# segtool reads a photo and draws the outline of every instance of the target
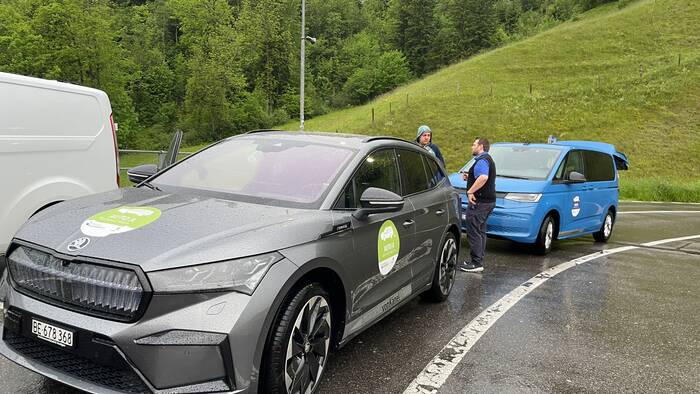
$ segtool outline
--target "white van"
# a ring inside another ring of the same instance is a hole
[[[108,96],[102,91],[75,85],[5,73],[0,73],[0,273],[4,262],[3,256],[15,232],[31,216],[49,206],[68,199],[119,188],[119,167],[115,125]]]

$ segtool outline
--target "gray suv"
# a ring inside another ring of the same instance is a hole
[[[136,187],[98,194],[58,204],[33,217],[17,234],[7,252],[8,267],[0,284],[2,315],[0,353],[17,364],[74,387],[91,392],[242,392],[309,393],[316,391],[331,351],[349,342],[355,336],[417,295],[437,301],[446,300],[453,286],[458,252],[460,200],[435,157],[413,144],[396,138],[332,134],[267,131],[229,138],[151,176]]]

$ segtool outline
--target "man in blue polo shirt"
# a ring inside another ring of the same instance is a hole
[[[495,183],[496,177],[496,169],[495,164],[488,152],[490,148],[490,144],[487,138],[475,138],[472,147],[472,153],[475,158],[474,164],[467,173],[462,173],[463,179],[467,181],[467,195],[469,202],[466,215],[467,223],[467,236],[470,249],[470,255],[471,261],[465,261],[459,266],[460,270],[467,272],[483,272],[483,262],[486,246],[486,224],[489,216],[495,207],[496,197]]]

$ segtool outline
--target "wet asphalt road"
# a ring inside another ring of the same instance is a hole
[[[440,393],[568,392],[700,392],[700,242],[699,238],[652,247],[645,247],[600,258],[565,271],[548,281],[518,302],[480,338],[441,387]],[[401,393],[452,337],[487,307],[524,282],[548,268],[600,250],[664,239],[700,234],[700,205],[621,203],[621,211],[680,210],[698,212],[670,214],[656,213],[622,214],[618,218],[611,241],[607,245],[594,243],[591,236],[557,243],[552,253],[545,257],[532,255],[526,247],[505,241],[489,240],[485,273],[481,274],[459,273],[452,295],[445,303],[435,304],[415,299],[354,339],[330,360],[320,389],[320,393]],[[72,393],[76,391],[20,368],[0,357],[0,393]],[[460,254],[465,257],[468,252],[464,238]]]

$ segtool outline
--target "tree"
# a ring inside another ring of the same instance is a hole
[[[407,59],[412,71],[417,75],[422,75],[435,68],[435,64],[428,63],[427,56],[430,51],[435,33],[436,25],[433,13],[435,9],[436,0],[397,0],[391,4],[390,11],[395,24],[393,27],[393,39],[396,44],[397,48],[403,52]]]

